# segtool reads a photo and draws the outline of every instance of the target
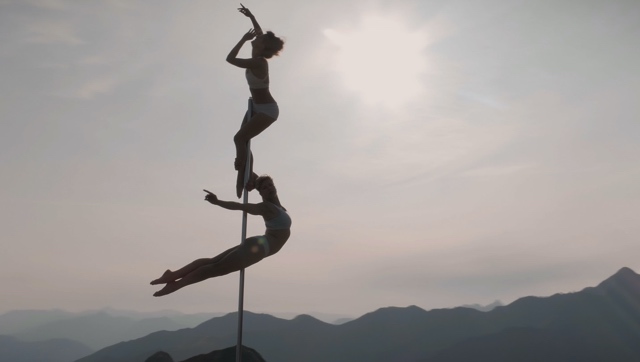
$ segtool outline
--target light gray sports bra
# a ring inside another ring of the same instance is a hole
[[[292,222],[291,218],[285,210],[277,205],[274,204],[279,211],[278,215],[274,218],[265,221],[266,228],[273,230],[290,229]]]
[[[249,88],[257,89],[261,89],[268,88],[269,86],[269,75],[268,75],[264,78],[259,78],[254,75],[248,67],[245,72],[245,74]]]

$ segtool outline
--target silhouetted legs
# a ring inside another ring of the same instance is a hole
[[[237,178],[236,183],[236,189],[237,197],[240,198],[245,187],[245,177],[246,167],[243,165],[241,165],[241,169],[238,170]],[[250,165],[249,170],[250,174],[253,174],[253,167],[254,161],[253,154],[251,151],[250,161]]]
[[[188,274],[203,266],[214,263],[218,262],[227,255],[239,247],[240,246],[236,246],[229,249],[224,252],[213,258],[204,258],[198,259],[175,271],[167,270],[164,273],[160,278],[153,280],[150,284],[152,285],[163,284],[176,281],[177,280],[184,277]]]
[[[247,142],[262,132],[275,122],[275,119],[263,113],[257,113],[248,122],[244,122],[239,130],[234,137],[234,141],[236,149],[236,161],[234,162],[234,166],[237,170],[241,171],[247,159]]]
[[[156,296],[163,296],[174,292],[188,285],[200,282],[206,279],[225,275],[240,270],[256,263],[264,258],[264,249],[258,241],[260,237],[250,237],[242,244],[229,249],[213,258],[208,258],[198,259],[190,263],[174,272],[168,270],[159,278],[151,282],[152,285],[159,284],[167,284],[162,289],[153,294]]]
[[[248,122],[246,116],[240,129],[234,137],[234,142],[236,149],[236,158],[234,162],[234,167],[238,172],[236,183],[236,193],[238,198],[242,197],[242,192],[244,188],[244,177],[247,155],[247,143],[253,138],[258,135],[275,122],[275,119],[263,113],[256,113]],[[252,172],[253,160],[251,158],[251,167],[250,172]]]

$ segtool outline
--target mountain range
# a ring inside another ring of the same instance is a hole
[[[567,361],[640,361],[640,276],[628,268],[623,268],[595,287],[586,288],[579,292],[553,295],[549,297],[525,297],[487,312],[462,307],[427,311],[415,306],[382,308],[340,325],[326,323],[307,315],[301,315],[289,321],[268,315],[244,312],[243,344],[254,349],[267,361],[288,362],[352,361],[395,362],[517,361],[521,362],[534,361],[554,362]],[[213,318],[193,328],[152,333],[144,337],[110,346],[78,360],[77,362],[127,362],[142,361],[159,351],[168,352],[177,362],[215,350],[221,350],[235,344],[236,312],[224,316]]]
[[[29,310],[11,311],[0,316],[0,335],[9,335],[23,342],[32,342],[45,341],[53,339],[63,339],[77,341],[89,347],[94,351],[122,341],[138,338],[159,330],[176,330],[195,326],[213,317],[223,315],[222,313],[216,314],[182,314],[177,312],[167,311],[152,313],[144,313],[104,309],[104,310],[73,313],[60,310],[51,310],[47,311]]]
[[[32,342],[27,342],[21,341],[14,337],[0,335],[0,361],[13,362],[68,362],[87,355],[93,351],[90,348],[79,342],[66,339],[52,339],[44,341]]]

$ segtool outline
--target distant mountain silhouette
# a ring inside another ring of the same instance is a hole
[[[180,312],[168,310],[153,312],[140,312],[105,308],[100,310],[77,312],[70,312],[57,309],[49,310],[16,310],[0,315],[0,335],[12,335],[23,341],[42,341],[52,339],[71,339],[85,344],[91,348],[97,350],[124,340],[129,340],[141,337],[158,330],[176,330],[195,326],[211,318],[225,315],[221,313],[207,313],[185,314]]]
[[[214,351],[207,354],[192,357],[187,359],[181,362],[236,362],[236,348],[235,346],[229,347],[222,350]],[[242,353],[241,357],[243,362],[266,362],[258,352],[251,348],[244,346],[242,348]]]
[[[548,297],[526,297],[488,312],[465,308],[441,309],[426,311],[415,306],[404,308],[391,307],[383,308],[341,325],[328,324],[309,316],[303,315],[289,321],[262,314],[245,312],[243,341],[257,350],[267,361],[288,362],[362,361],[373,362],[388,362],[503,361],[640,361],[640,277],[630,269],[624,268],[597,286],[574,293],[558,294]],[[111,346],[79,360],[83,362],[131,362],[143,360],[159,350],[168,351],[177,361],[235,344],[236,313],[212,319],[194,328],[170,332],[156,332],[145,337]]]
[[[351,320],[355,319],[353,316],[345,314],[328,313],[316,312],[309,312],[304,314],[310,315],[316,319],[327,323],[334,324],[341,324]],[[302,313],[292,313],[279,312],[275,313],[267,313],[278,318],[290,320],[300,315]]]
[[[334,324],[338,325],[346,323],[351,321],[355,319],[353,318],[340,318],[336,320],[331,323]]]
[[[640,361],[640,276],[628,268],[623,268],[614,275],[601,283],[596,287],[586,288],[581,292],[540,299],[524,298],[512,304],[512,310],[504,309],[501,314],[510,314],[508,318],[518,318],[513,315],[522,315],[530,311],[545,311],[533,315],[541,319],[533,326],[523,326],[505,329],[497,333],[468,339],[443,350],[431,358],[426,359],[422,362],[448,362],[474,360],[499,362],[516,361],[522,362],[535,361],[554,362],[577,361],[585,362],[608,361]]]
[[[27,341],[40,341],[55,338],[64,338],[79,341],[96,350],[123,341],[138,338],[159,330],[177,330],[186,327],[165,317],[137,320],[126,317],[115,317],[104,312],[98,312],[93,314],[76,316],[47,323],[30,329],[22,333],[13,334],[20,339]]]
[[[232,346],[227,348],[196,356],[187,359],[181,362],[236,362],[236,346]],[[242,350],[242,362],[266,362],[257,351],[243,345]],[[147,362],[174,362],[173,358],[167,353],[163,351],[155,353],[144,361]]]
[[[145,362],[174,362],[173,358],[167,353],[163,351],[160,351],[155,353],[144,361]]]
[[[79,342],[63,339],[54,339],[45,341],[33,342],[25,342],[11,336],[0,336],[0,360],[10,362],[69,362],[90,354],[93,350]]]
[[[200,313],[186,314],[181,312],[170,310],[165,310],[149,312],[144,312],[129,310],[123,310],[111,308],[102,308],[104,309],[87,312],[83,312],[83,314],[94,314],[98,312],[104,312],[115,317],[127,317],[136,320],[150,319],[163,318],[167,318],[178,324],[188,327],[193,327],[205,321],[215,317],[219,317],[224,315],[227,313]]]
[[[73,313],[56,309],[52,310],[21,310],[11,311],[4,314],[0,315],[0,335],[10,335],[18,333],[22,333],[32,328],[38,327],[44,324],[70,318],[76,316]]]
[[[503,306],[503,304],[498,300],[497,300],[487,305],[476,304],[472,304],[462,305],[459,307],[470,308],[475,309],[479,311],[486,312],[490,311],[496,308],[496,307]]]
[[[597,287],[591,288],[586,288],[583,290],[594,292],[603,295],[615,296],[621,300],[630,301],[640,299],[640,279],[636,273],[629,268],[626,267],[619,270],[616,274],[602,282]]]

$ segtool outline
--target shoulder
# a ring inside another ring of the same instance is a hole
[[[264,64],[265,64],[266,61],[267,60],[260,56],[256,56],[248,59],[249,62],[254,66],[258,66]]]
[[[268,61],[263,57],[260,56],[256,57],[250,58],[250,60],[248,68],[252,68],[251,69],[259,72],[260,73],[264,70],[268,70]]]
[[[261,56],[257,56],[253,58],[252,57],[253,62],[258,65],[261,66],[268,66],[268,61],[265,57]]]

